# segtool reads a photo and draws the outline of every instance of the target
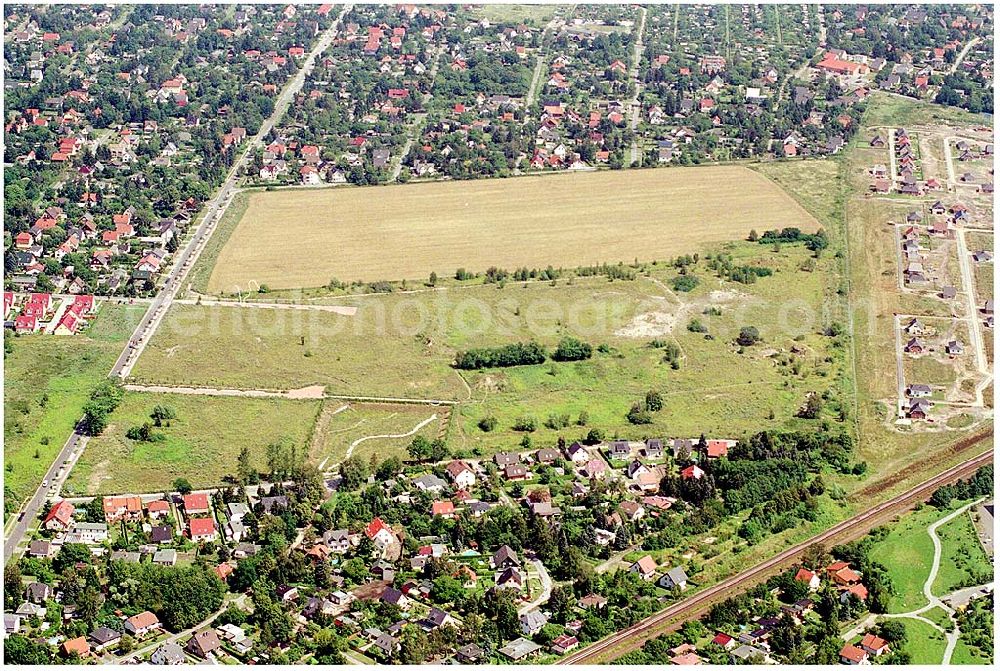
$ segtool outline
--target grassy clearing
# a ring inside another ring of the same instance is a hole
[[[946,645],[944,634],[923,622],[909,618],[905,618],[901,620],[905,625],[907,633],[907,640],[904,648],[911,656],[910,663],[916,665],[939,665],[943,658]]]
[[[722,246],[737,264],[767,265],[775,273],[750,285],[719,280],[700,262],[694,271],[701,283],[690,293],[675,293],[669,286],[677,271],[650,265],[634,280],[612,282],[599,278],[479,286],[387,295],[343,297],[340,302],[360,308],[354,317],[274,310],[174,306],[135,370],[137,380],[183,384],[292,388],[322,383],[333,394],[460,400],[451,437],[453,448],[473,451],[512,447],[524,436],[512,429],[519,416],[534,416],[538,429],[531,437],[540,444],[555,441],[560,429],[544,426],[549,417],[567,416],[575,423],[584,410],[590,415],[587,426],[568,429],[583,433],[592,426],[617,435],[699,435],[702,431],[736,436],[778,425],[812,425],[793,417],[809,391],[824,391],[843,377],[843,351],[834,351],[831,338],[821,335],[828,309],[827,287],[834,259],[829,255],[816,260],[802,246],[786,246],[776,253],[768,246],[742,242]],[[587,361],[459,372],[450,367],[457,351],[532,339],[551,349],[567,334],[604,348]],[[624,419],[629,407],[651,389],[661,390],[667,402],[652,424],[634,428]],[[756,325],[765,342],[741,353],[732,343],[742,326]],[[674,344],[681,350],[679,371],[663,361],[664,349],[650,346],[655,339]],[[486,434],[477,425],[486,415],[497,417],[498,429]],[[700,319],[713,339],[686,329],[691,319]],[[720,314],[703,314],[712,307]]]
[[[901,613],[916,609],[928,603],[923,594],[923,585],[930,573],[934,554],[934,545],[926,529],[934,522],[946,516],[961,504],[957,502],[949,510],[940,510],[928,505],[908,513],[891,525],[889,533],[877,543],[871,555],[887,567],[895,592],[890,601],[889,613]],[[938,574],[932,588],[934,595],[942,596],[959,588],[973,575],[981,576],[992,575],[992,568],[979,543],[973,524],[966,513],[937,529],[937,534],[942,543],[942,556]]]
[[[955,626],[948,614],[945,610],[939,607],[935,607],[921,614],[922,616],[934,622],[946,631],[951,631]]]
[[[973,114],[962,109],[921,102],[876,91],[870,99],[866,109],[865,122],[873,126],[892,126],[938,123],[966,124],[976,126],[984,125],[984,118],[980,115]]]
[[[846,187],[840,179],[841,163],[834,159],[811,159],[802,161],[779,161],[754,164],[753,169],[767,176],[783,188],[825,226],[830,229],[839,228],[843,221],[844,205],[846,197]]]
[[[872,551],[872,555],[887,568],[895,590],[889,605],[889,612],[894,613],[908,612],[927,604],[922,592],[923,585],[929,575],[933,559],[933,543],[927,531],[928,525],[947,514],[929,506],[925,506],[920,509],[904,515],[898,522],[892,525],[889,533],[876,546]]]
[[[127,392],[124,400],[111,416],[109,425],[101,436],[91,439],[69,478],[64,491],[71,495],[158,491],[168,489],[175,478],[184,476],[197,488],[221,484],[223,476],[235,473],[237,457],[243,446],[249,446],[257,467],[265,469],[265,445],[287,437],[304,450],[321,402]],[[124,437],[128,429],[148,421],[151,410],[158,404],[171,406],[178,416],[169,426],[154,430],[166,436],[162,442],[137,442]]]
[[[760,175],[739,165],[633,171],[617,171],[497,180],[431,183],[368,188],[346,188],[253,193],[243,219],[220,254],[208,284],[211,292],[237,292],[256,282],[274,289],[323,286],[335,277],[344,280],[424,279],[431,271],[450,276],[459,267],[481,272],[490,267],[572,267],[594,263],[661,259],[748,235],[752,227],[760,230],[793,226],[815,231],[817,221],[782,190]]]
[[[946,524],[938,528],[937,532],[942,544],[942,556],[940,568],[931,590],[935,595],[942,596],[963,587],[992,581],[993,567],[978,538],[973,522],[968,514],[963,514]]]
[[[953,665],[993,665],[993,658],[984,654],[978,649],[970,646],[960,638],[953,652],[950,662]]]
[[[354,444],[352,454],[366,460],[374,456],[379,462],[392,455],[407,458],[406,448],[418,434],[430,440],[437,438],[441,427],[441,421],[447,412],[447,408],[411,405],[347,404],[336,400],[327,402],[313,437],[310,454],[312,460],[328,467],[345,459],[350,448]],[[436,420],[427,423],[410,436],[391,438],[374,436],[403,436],[434,415],[438,416]],[[365,437],[372,437],[362,442],[355,442]],[[346,404],[347,409],[336,412]]]
[[[993,297],[993,263],[980,263],[973,265],[973,270],[974,280],[977,297],[977,306],[981,306],[986,300]]]
[[[512,22],[519,23],[523,22],[537,26],[542,26],[551,19],[558,7],[557,5],[519,4],[492,4],[488,5],[475,5],[470,8],[470,14],[477,19],[485,19],[492,22]]]
[[[973,231],[966,234],[966,240],[970,251],[987,250],[993,253],[994,249],[994,236],[992,233],[978,232]]]
[[[4,358],[4,450],[6,503],[10,509],[36,488],[82,414],[82,408],[92,390],[107,374],[145,308],[102,304],[92,324],[80,335],[72,337],[33,335],[12,338],[13,352]]]
[[[958,377],[958,372],[954,365],[940,361],[930,356],[922,356],[917,358],[905,357],[904,362],[904,375],[907,382],[944,386],[949,387],[955,383]]]

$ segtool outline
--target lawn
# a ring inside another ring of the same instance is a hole
[[[196,488],[218,485],[224,476],[235,473],[238,454],[244,446],[250,447],[256,467],[265,470],[265,449],[268,444],[287,437],[304,451],[320,408],[320,401],[303,401],[127,392],[122,403],[111,415],[109,424],[102,435],[91,439],[67,481],[64,492],[70,495],[152,492],[169,489],[175,478],[184,477]],[[173,407],[177,416],[170,426],[154,429],[165,437],[162,442],[139,442],[126,437],[127,430],[148,421],[151,410],[158,404]]]
[[[971,231],[966,234],[966,239],[968,248],[971,252],[982,250],[994,251],[994,235],[991,233]]]
[[[907,638],[905,649],[911,656],[910,663],[914,665],[940,665],[944,655],[946,645],[944,634],[923,622],[909,618],[904,618],[900,621],[906,626]]]
[[[992,581],[993,571],[992,563],[983,549],[970,516],[966,512],[936,530],[942,544],[942,557],[939,571],[931,590],[935,595],[942,596],[962,587],[977,583],[981,584]]]
[[[983,654],[979,649],[969,646],[965,641],[960,638],[953,652],[950,662],[953,665],[973,665],[992,666],[993,662],[993,658]]]
[[[424,279],[432,272],[451,276],[459,266],[478,273],[490,267],[572,267],[583,265],[653,260],[696,251],[706,245],[745,237],[752,228],[762,230],[792,226],[815,231],[818,222],[780,187],[758,173],[741,166],[710,166],[524,177],[515,179],[444,182],[376,187],[251,193],[247,210],[217,259],[208,286],[210,292],[234,292],[261,284],[273,289],[323,286],[330,281]]]
[[[775,273],[749,285],[721,280],[701,261],[692,268],[700,283],[691,293],[671,290],[677,271],[649,264],[637,271],[635,279],[610,282],[604,278],[577,278],[540,282],[454,287],[432,291],[339,297],[338,302],[359,307],[354,317],[315,312],[175,305],[134,370],[137,381],[234,387],[296,388],[321,383],[331,394],[443,399],[460,402],[449,438],[453,449],[474,451],[513,447],[524,437],[512,428],[517,418],[530,414],[536,421],[535,443],[555,442],[559,429],[545,426],[551,415],[561,429],[564,414],[574,424],[586,410],[588,426],[568,428],[568,433],[584,433],[590,428],[638,438],[649,435],[696,436],[703,432],[738,436],[777,425],[814,425],[793,417],[809,391],[824,391],[842,380],[844,352],[821,333],[827,322],[832,255],[815,260],[803,246],[786,246],[776,253],[769,245],[742,242],[719,245],[739,264],[766,266]],[[460,372],[450,368],[457,351],[533,339],[551,350],[567,334],[587,341],[597,349],[590,360]],[[648,426],[631,426],[624,417],[630,406],[652,389],[661,391],[667,404]],[[756,325],[765,342],[741,353],[732,343],[741,326]],[[678,346],[681,366],[675,371],[664,359],[664,343]],[[496,430],[485,434],[477,424],[489,414],[499,420]],[[686,329],[692,319],[700,320],[712,338]]]
[[[954,629],[955,625],[945,610],[939,607],[935,607],[921,614],[925,618],[934,622],[946,631],[950,631]]]
[[[920,509],[904,515],[899,521],[891,525],[889,533],[871,550],[871,556],[886,567],[895,591],[889,602],[889,613],[899,613],[911,611],[928,603],[922,593],[923,585],[929,575],[933,559],[933,543],[927,531],[929,525],[947,514],[931,506],[925,506]]]
[[[439,436],[442,426],[442,422],[450,410],[446,407],[437,407],[422,405],[349,404],[334,400],[326,402],[311,441],[310,458],[324,468],[328,468],[346,458],[349,449],[353,455],[368,460],[373,454],[380,461],[392,455],[407,459],[406,448],[418,434],[432,441]]]
[[[247,208],[249,201],[249,192],[236,193],[211,236],[206,243],[195,264],[190,271],[187,277],[187,282],[193,290],[202,293],[207,291],[210,275],[221,251],[235,230]]]
[[[954,364],[943,362],[930,355],[926,355],[918,357],[905,356],[904,361],[904,378],[908,384],[914,383],[927,384],[935,386],[951,387],[958,378],[958,372]]]
[[[890,532],[872,549],[872,557],[887,567],[895,592],[889,602],[889,613],[909,612],[928,603],[923,594],[923,585],[929,576],[934,554],[933,543],[927,531],[929,525],[944,517],[958,507],[958,503],[948,510],[939,510],[928,504],[904,515],[890,526]],[[985,583],[992,574],[991,564],[982,549],[969,516],[964,513],[936,530],[942,545],[942,556],[938,574],[932,587],[933,594],[943,596],[957,589],[971,576],[980,576]]]
[[[12,353],[4,357],[4,435],[5,489],[7,509],[12,509],[36,488],[82,414],[82,408],[93,388],[106,377],[126,340],[144,311],[144,306],[132,307],[102,303],[95,319],[85,331],[74,337],[36,335],[11,337]]]

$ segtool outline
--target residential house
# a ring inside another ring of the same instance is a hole
[[[660,586],[666,589],[671,590],[675,588],[681,591],[685,590],[687,586],[688,577],[685,571],[682,567],[675,567],[670,569],[662,576],[658,582]]]
[[[148,634],[161,628],[161,623],[155,614],[149,611],[145,611],[126,619],[124,627],[126,632],[138,639],[144,638]]]
[[[187,663],[187,659],[181,646],[174,642],[168,642],[157,648],[150,657],[150,663],[157,665],[181,665]]]
[[[541,610],[536,608],[520,615],[519,619],[521,631],[524,636],[531,637],[541,631],[542,627],[548,622],[548,618]]]
[[[657,570],[657,564],[650,555],[645,555],[630,566],[629,571],[637,574],[645,580],[647,581],[652,580]]]
[[[446,472],[456,487],[467,489],[473,486],[477,480],[474,472],[465,462],[458,460],[454,460],[447,465]]]
[[[188,642],[185,647],[187,652],[201,659],[208,659],[217,650],[222,647],[222,643],[214,629],[208,629],[196,633]]]

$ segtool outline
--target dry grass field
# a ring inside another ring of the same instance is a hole
[[[253,193],[246,213],[219,256],[208,284],[209,293],[233,293],[260,284],[275,289],[323,286],[329,281],[425,279],[431,271],[450,276],[459,266],[478,273],[490,267],[560,267],[662,259],[746,236],[750,231],[795,226],[812,231],[819,227],[815,219],[782,189],[762,175],[741,166],[708,166],[704,167],[591,173],[498,180],[430,183],[373,188],[345,188]]]

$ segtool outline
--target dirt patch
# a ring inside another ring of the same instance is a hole
[[[111,464],[107,459],[96,463],[88,478],[86,490],[87,493],[99,491],[102,482],[110,478],[108,471]]]
[[[389,581],[373,581],[360,586],[352,590],[352,594],[359,600],[373,600],[379,598],[387,586],[391,584]]]
[[[324,407],[318,419],[310,441],[309,454],[311,455],[315,454],[317,449],[323,444],[329,429],[330,422],[333,416],[350,408],[348,404],[337,405],[329,404]]]
[[[636,316],[625,326],[615,332],[615,336],[638,339],[645,339],[670,335],[681,317],[682,309],[673,312],[653,311],[644,313]]]
[[[325,387],[322,385],[314,385],[287,391],[287,397],[291,399],[322,399],[325,393]]]
[[[506,381],[502,378],[498,378],[491,375],[484,375],[477,380],[476,379],[475,388],[476,391],[482,391],[488,393],[500,393],[506,389]]]
[[[721,303],[730,303],[736,301],[746,300],[752,298],[747,294],[733,290],[713,290],[708,297],[709,302],[714,304]]]

